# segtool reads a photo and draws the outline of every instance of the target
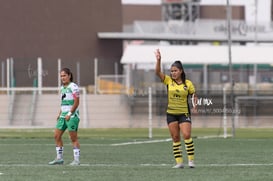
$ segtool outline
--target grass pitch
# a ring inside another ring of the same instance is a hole
[[[65,164],[61,166],[49,166],[47,163],[55,158],[55,147],[53,137],[53,129],[0,129],[0,180],[7,181],[49,181],[53,180],[64,181],[74,180],[109,181],[115,180],[122,181],[154,181],[178,180],[193,181],[226,181],[230,180],[239,181],[261,180],[266,181],[272,180],[273,176],[273,129],[237,129],[235,138],[228,138],[226,139],[217,137],[220,133],[218,129],[194,129],[193,134],[196,153],[195,157],[196,168],[191,169],[186,166],[184,169],[172,169],[174,162],[168,129],[153,129],[153,139],[148,139],[148,133],[147,129],[80,129],[79,133],[79,137],[81,145],[81,165],[74,167],[68,165],[72,159],[72,150],[67,132],[64,136],[64,154]],[[183,149],[185,163],[187,163],[187,158]]]

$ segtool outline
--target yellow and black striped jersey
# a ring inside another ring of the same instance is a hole
[[[188,102],[188,95],[191,94],[195,93],[195,89],[194,86],[190,80],[186,80],[186,85],[184,84],[177,84],[170,76],[166,75],[165,76],[163,83],[167,86],[168,96],[168,102],[167,113],[172,114],[180,114],[189,113]]]

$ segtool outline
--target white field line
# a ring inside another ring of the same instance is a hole
[[[89,143],[91,144],[87,143],[82,143],[79,145],[86,146],[103,146],[101,147],[105,146],[109,146],[109,144],[95,144]],[[30,143],[14,143],[15,144],[13,145],[19,146],[21,145],[26,146],[26,145],[33,146],[37,146],[41,145],[41,144],[37,144],[33,143],[34,144]],[[1,144],[1,146],[9,146],[13,144],[13,143],[12,143],[5,143]],[[50,146],[54,147],[57,145],[55,144],[42,144],[43,146]],[[71,147],[70,143],[66,143],[65,142],[64,147]]]
[[[119,143],[109,144],[112,146],[120,146],[125,145],[142,144],[153,143],[168,142],[172,140],[171,138],[166,138],[168,139],[151,140],[143,141],[137,141],[127,142]],[[206,136],[196,137],[196,139],[202,139],[219,138],[223,138],[223,135],[209,135],[211,136]],[[103,144],[81,143],[81,145],[86,146],[110,146],[107,144]],[[40,144],[24,143],[16,143],[17,147],[19,145],[38,145]],[[43,145],[50,146],[55,146],[55,144],[53,143],[43,143]],[[1,143],[2,146],[6,145],[10,145],[14,143]],[[228,137],[231,137],[231,135],[228,135]],[[67,145],[69,145],[68,143]]]
[[[236,164],[199,164],[201,165],[197,164],[196,167],[196,168],[201,167],[242,167],[247,166],[245,167],[254,166],[273,166],[273,163],[264,163],[260,164],[248,163],[236,163],[238,164],[234,163]],[[142,166],[170,166],[170,164],[139,164]]]
[[[140,144],[155,143],[164,142],[168,142],[172,140],[169,138],[167,139],[154,140],[140,141],[127,142],[119,143],[111,144],[111,146],[118,146],[129,145]]]
[[[172,164],[163,164],[165,163],[159,164],[152,164],[148,163],[138,164],[128,164],[124,163],[118,164],[109,164],[105,163],[101,164],[100,163],[94,164],[82,163],[84,164],[79,165],[79,167],[133,167],[170,167],[170,168],[174,165]],[[262,164],[247,163],[221,164],[215,164],[211,163],[213,164],[198,164],[197,163],[196,168],[209,167],[250,167],[269,166],[273,166],[273,163],[260,163]],[[73,167],[69,165],[56,165],[54,166],[46,164],[0,164],[0,167],[67,167]],[[0,171],[0,175],[5,173],[1,172]]]
[[[126,145],[143,144],[153,143],[168,142],[173,140],[170,138],[166,138],[168,139],[151,140],[141,141],[137,141],[127,142],[119,143],[109,144],[112,146],[121,146]],[[223,136],[219,135],[209,135],[211,136],[206,136],[196,137],[196,139],[202,139],[219,138],[223,138]],[[88,143],[81,143],[82,146],[110,146],[107,144],[100,144],[94,143],[96,144]],[[19,145],[28,145],[33,146],[38,145],[40,144],[30,143],[16,143],[17,147]],[[43,146],[55,146],[55,144],[53,143],[43,143]],[[1,143],[2,146],[14,144],[12,143]],[[231,137],[231,135],[228,135],[228,137]],[[67,144],[65,145],[69,146],[69,144]]]
[[[122,146],[127,145],[142,144],[153,143],[168,142],[172,140],[173,139],[169,138],[167,139],[152,140],[142,141],[137,141],[127,142],[119,143],[111,144],[111,146]],[[197,137],[197,139],[203,139],[218,138],[224,138],[224,136],[222,135],[211,135],[209,136],[205,136]],[[228,137],[231,137],[231,135],[228,135]]]
[[[196,138],[198,139],[204,139],[217,138],[224,138],[224,135],[212,135],[208,136],[202,136]],[[227,135],[227,137],[232,137],[232,135]]]

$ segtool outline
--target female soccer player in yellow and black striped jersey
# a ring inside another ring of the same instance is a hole
[[[171,66],[170,72],[170,76],[164,74],[161,70],[161,54],[158,48],[155,52],[156,62],[155,73],[167,87],[168,95],[167,118],[167,122],[168,126],[173,142],[173,153],[176,163],[176,165],[172,168],[184,168],[180,133],[182,133],[188,157],[188,164],[190,168],[194,168],[194,145],[193,141],[191,137],[191,122],[190,109],[188,103],[188,96],[192,96],[194,103],[193,112],[197,112],[196,107],[197,97],[195,93],[195,88],[191,81],[186,79],[186,77],[181,61],[175,61]]]

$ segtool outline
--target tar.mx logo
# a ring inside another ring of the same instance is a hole
[[[192,98],[192,102],[194,105],[195,106],[199,106],[203,105],[208,106],[212,105],[213,103],[212,99],[207,98],[203,98],[201,97],[202,98],[197,98],[196,102],[195,100],[194,102],[194,98]]]

